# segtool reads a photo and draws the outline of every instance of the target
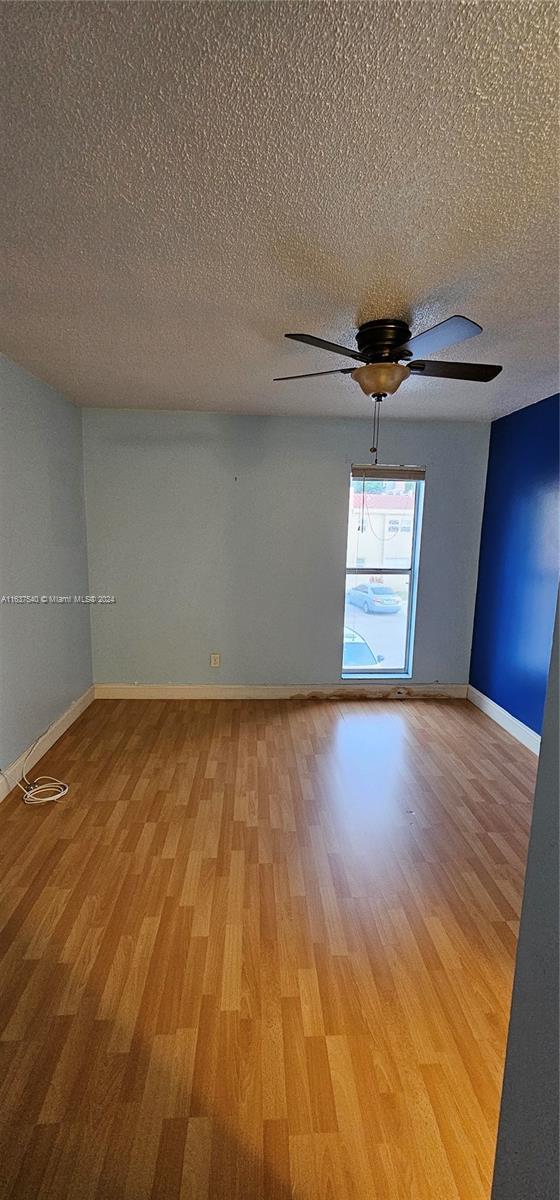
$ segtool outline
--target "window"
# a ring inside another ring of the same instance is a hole
[[[412,669],[416,589],[421,517],[425,473],[422,467],[353,467],[350,481],[342,667],[343,676],[392,675],[411,675]]]

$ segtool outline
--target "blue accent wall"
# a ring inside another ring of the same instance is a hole
[[[540,735],[551,652],[560,565],[559,530],[559,427],[560,399],[557,394],[492,423],[481,542],[470,677],[470,684]]]

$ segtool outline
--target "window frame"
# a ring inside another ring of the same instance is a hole
[[[409,567],[358,566],[348,567],[348,547],[349,513],[346,537],[344,605],[341,679],[411,678],[413,673],[413,660],[421,533],[424,497],[425,467],[353,466],[350,475],[350,487],[355,479],[397,480],[414,481],[416,485],[414,495],[414,508],[412,520],[412,541]],[[403,669],[393,667],[361,668],[344,667],[344,624],[348,576],[370,575],[374,573],[389,576],[408,576],[409,580],[404,665]]]

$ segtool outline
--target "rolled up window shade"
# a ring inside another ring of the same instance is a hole
[[[351,479],[420,480],[425,480],[426,468],[422,466],[392,465],[351,465]]]

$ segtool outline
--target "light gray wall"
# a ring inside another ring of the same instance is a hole
[[[94,677],[100,683],[171,683],[339,685],[349,471],[351,462],[369,461],[371,426],[361,421],[276,418],[103,409],[83,411],[90,590],[116,594],[117,604],[92,610]],[[483,423],[392,422],[381,425],[382,461],[427,464],[427,472],[413,679],[423,682],[467,682],[489,431]],[[209,668],[209,652],[221,651],[222,669]]]
[[[83,492],[81,411],[5,358],[0,358],[0,594],[87,594],[87,563]],[[92,683],[89,610],[79,605],[9,604],[0,604],[0,767],[5,769]]]
[[[558,1200],[560,1189],[558,1143],[559,1111],[559,812],[559,657],[560,653],[559,614],[557,608],[555,633],[547,693],[520,928],[502,1099],[492,1200]]]

